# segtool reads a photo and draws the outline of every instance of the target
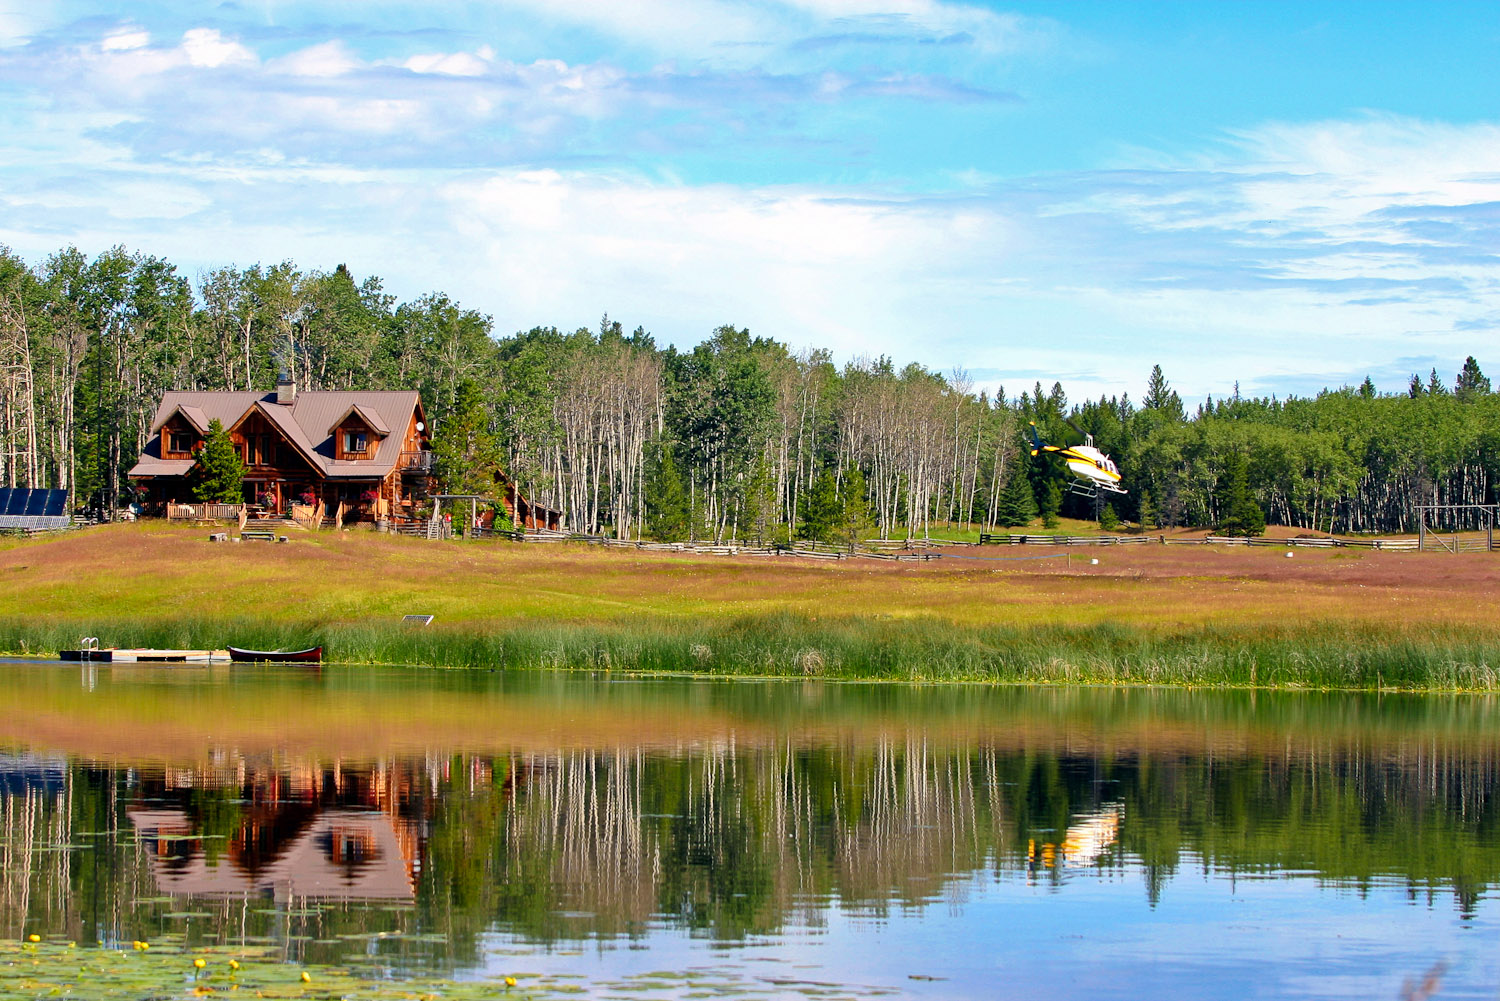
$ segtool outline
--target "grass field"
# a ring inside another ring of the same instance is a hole
[[[209,543],[206,530],[144,523],[109,526],[31,541],[8,540],[0,558],[0,650],[49,655],[89,634],[109,645],[203,646],[324,643],[332,660],[462,667],[505,665],[895,678],[1466,689],[1494,689],[1500,658],[1500,560],[1496,556],[1299,550],[1291,560],[1279,549],[1143,546],[1058,552],[1022,547],[966,548],[933,563],[810,563],[789,558],[696,556],[490,542],[444,543],[363,533],[298,533],[288,545]],[[437,622],[424,630],[398,624],[405,613],[434,614]]]

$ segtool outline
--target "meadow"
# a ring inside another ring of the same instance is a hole
[[[109,645],[298,647],[322,642],[331,661],[463,668],[528,667],[903,680],[1163,684],[1341,689],[1493,690],[1500,661],[1500,630],[1494,615],[1500,565],[1491,554],[1401,553],[1262,549],[1146,546],[1057,552],[1023,547],[964,548],[929,563],[809,562],[787,557],[725,557],[482,541],[441,543],[369,533],[296,533],[288,544],[208,542],[208,530],[146,523],[105,526],[36,540],[5,540],[0,558],[0,647],[13,654],[51,656],[88,634]],[[434,614],[429,627],[403,625],[404,614]]]

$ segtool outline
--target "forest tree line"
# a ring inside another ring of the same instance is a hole
[[[0,246],[0,485],[65,487],[78,506],[109,514],[134,499],[126,473],[149,438],[150,423],[164,391],[271,389],[282,370],[308,390],[417,389],[426,407],[445,488],[454,492],[492,493],[500,470],[534,503],[558,509],[566,529],[628,537],[779,540],[795,537],[903,537],[1011,527],[1063,514],[1160,527],[1237,524],[1248,501],[1270,522],[1323,532],[1411,531],[1416,503],[1493,504],[1500,463],[1500,399],[1472,357],[1449,388],[1435,370],[1396,393],[1379,393],[1370,381],[1303,397],[1210,399],[1190,413],[1158,367],[1151,370],[1144,394],[1070,402],[1060,384],[989,394],[960,370],[945,374],[881,357],[836,364],[828,350],[798,349],[726,324],[690,350],[658,346],[648,332],[605,317],[594,330],[541,327],[497,338],[490,318],[437,292],[399,304],[376,277],[355,278],[346,267],[306,271],[292,263],[216,268],[189,278],[168,260],[116,247],[93,258],[69,247],[33,265]],[[1129,492],[1102,507],[1068,492],[1069,475],[1055,459],[1030,458],[1024,432],[1033,421],[1047,441],[1067,441],[1075,424],[1117,461]]]

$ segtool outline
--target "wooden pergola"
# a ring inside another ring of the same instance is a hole
[[[434,503],[432,518],[440,518],[442,511],[442,502],[447,501],[461,502],[468,501],[470,509],[469,527],[475,527],[478,516],[478,504],[485,503],[500,505],[500,501],[494,498],[483,495],[463,494],[435,494],[430,496]]]

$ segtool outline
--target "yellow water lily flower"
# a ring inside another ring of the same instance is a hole
[[[512,976],[505,976],[504,981],[507,988],[512,988],[516,986],[517,980]]]
[[[301,974],[300,980],[305,983],[310,983],[312,978],[309,973],[304,971]]]
[[[234,959],[229,959],[229,965],[231,969],[237,971],[240,967],[240,963]]]
[[[193,966],[197,969],[203,969],[206,965],[206,961],[201,958],[195,958],[193,961]]]

